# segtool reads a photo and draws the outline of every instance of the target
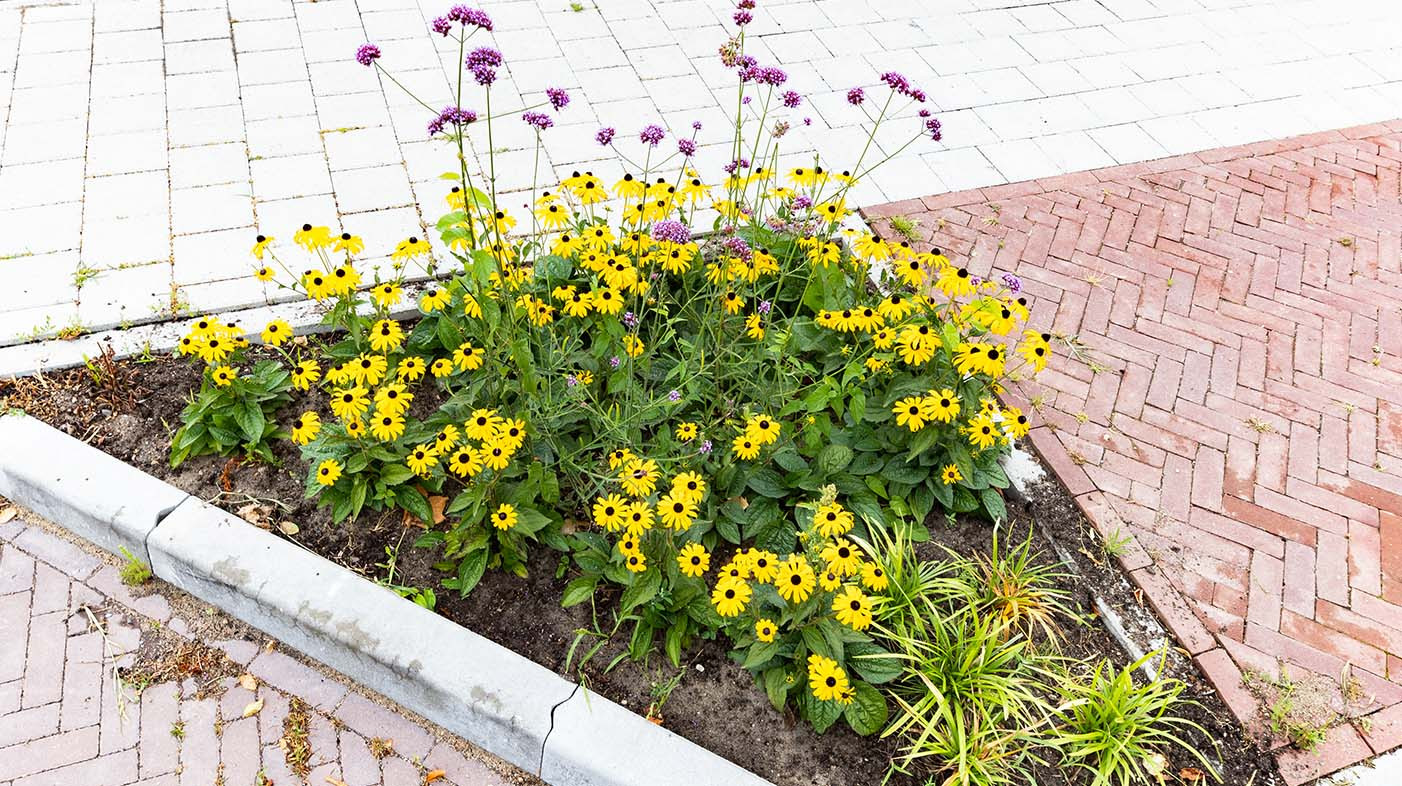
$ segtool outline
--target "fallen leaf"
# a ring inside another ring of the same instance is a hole
[[[1187,767],[1180,769],[1179,777],[1186,782],[1191,782],[1195,783],[1203,780],[1205,776],[1203,771],[1195,767]]]
[[[246,690],[253,691],[257,689],[258,685],[257,679],[248,673],[243,673],[238,679],[238,684]]]
[[[296,535],[300,530],[299,526],[292,521],[284,520],[278,524],[278,528],[281,533],[288,536]]]
[[[332,786],[348,786],[348,784],[341,780],[326,776],[325,781]]]
[[[447,496],[435,495],[430,495],[428,499],[432,512],[433,524],[441,524],[445,519],[444,510],[448,500]]]
[[[440,769],[436,769],[426,773],[424,777],[424,784],[430,784],[445,777],[446,773],[445,770]]]
[[[17,514],[17,509],[13,507],[7,507],[0,511],[0,524],[6,523],[15,518]]]
[[[245,718],[256,715],[260,712],[264,705],[264,699],[259,699],[248,704],[244,709],[242,713],[242,717]]]
[[[272,506],[255,503],[250,503],[236,510],[237,515],[260,529],[270,529],[272,522],[271,516]]]

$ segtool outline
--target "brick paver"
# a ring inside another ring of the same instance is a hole
[[[258,641],[239,639],[216,642],[229,658],[233,672],[253,675],[256,687],[249,691],[230,676],[206,685],[197,678],[144,685],[118,680],[119,668],[131,667],[139,641],[163,629],[181,640],[193,633],[189,622],[175,613],[163,593],[135,595],[119,581],[117,568],[95,558],[37,525],[16,518],[0,525],[0,785],[15,786],[287,786],[305,782],[317,786],[421,786],[432,775],[431,783],[468,786],[540,783],[478,751],[470,758],[459,751],[472,749]],[[306,740],[306,781],[290,770],[287,740]],[[305,712],[304,734],[289,733],[285,720]],[[245,717],[246,707],[262,701],[260,711]]]
[[[914,216],[931,244],[949,249],[978,275],[1014,272],[1032,304],[1031,327],[1060,337],[1058,357],[1035,383],[1019,385],[1013,396],[1040,413],[1031,439],[1100,531],[1132,533],[1138,543],[1122,558],[1149,598],[1237,713],[1250,719],[1256,704],[1239,686],[1239,669],[1274,671],[1278,659],[1338,681],[1351,670],[1377,720],[1363,736],[1346,727],[1333,733],[1321,756],[1284,756],[1285,774],[1293,783],[1402,743],[1402,465],[1402,120],[1394,122],[881,206],[869,217]]]
[[[245,276],[255,227],[282,237],[306,221],[340,226],[382,250],[437,219],[446,185],[437,177],[452,161],[447,147],[426,138],[424,108],[350,57],[363,40],[378,42],[387,65],[436,107],[448,102],[448,73],[456,73],[456,43],[431,33],[427,21],[447,11],[451,0],[0,0],[0,281],[11,284],[0,307],[0,344],[72,328],[95,329],[178,314],[260,304],[265,291]],[[867,116],[844,102],[847,89],[894,68],[924,87],[945,128],[945,141],[914,145],[852,192],[849,204],[872,204],[1385,119],[1402,100],[1402,4],[1389,0],[764,0],[748,29],[753,54],[784,69],[806,102],[785,142],[785,152],[804,159],[817,151],[834,170],[852,167]],[[677,128],[702,120],[698,166],[708,178],[720,179],[734,83],[715,55],[732,26],[732,0],[482,0],[498,29],[473,41],[498,45],[506,57],[493,105],[508,110],[494,137],[503,193],[530,186],[535,138],[515,117],[550,84],[569,88],[574,100],[546,136],[542,173],[597,167],[616,176],[619,164],[591,140],[600,124],[629,132],[659,117]],[[892,155],[917,126],[908,118],[877,138],[876,150]],[[488,147],[480,125],[472,132],[478,154]]]

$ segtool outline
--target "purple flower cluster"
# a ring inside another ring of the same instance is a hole
[[[433,19],[432,26],[432,30],[437,33],[445,37],[452,31],[452,22],[448,17],[444,16]]]
[[[737,10],[733,16],[733,20],[738,27],[743,27],[753,21],[753,17],[747,10]]]
[[[702,442],[699,447],[699,453],[702,455],[709,455],[713,450],[713,444],[711,440],[707,439]]]
[[[621,365],[621,361],[619,357],[615,355],[610,357],[609,362],[610,366],[616,369]]]
[[[729,174],[735,174],[739,170],[747,170],[750,166],[750,161],[742,157],[734,160],[726,164],[722,169]]]
[[[654,240],[679,244],[685,244],[690,242],[691,236],[687,227],[680,221],[673,219],[667,219],[656,223],[653,227],[651,234]]]
[[[787,80],[787,74],[783,69],[772,66],[763,67],[754,63],[753,58],[745,57],[750,62],[738,71],[742,82],[754,82],[776,87],[784,84]]]
[[[748,261],[752,256],[752,250],[746,241],[741,237],[737,235],[732,235],[723,242],[723,246],[732,254],[742,260]]]
[[[570,101],[570,97],[566,91],[562,88],[556,87],[550,87],[545,90],[550,104],[557,112],[566,107]]]
[[[767,300],[761,300],[757,305],[756,309],[758,313],[767,315],[770,311],[772,307],[771,301]]]
[[[891,71],[882,74],[880,78],[889,88],[898,94],[909,97],[920,103],[925,102],[927,97],[924,91],[917,88],[912,87],[906,77],[897,72]]]
[[[568,387],[573,387],[578,385],[578,378],[573,374],[567,375],[565,380]]]
[[[472,72],[478,84],[486,86],[493,84],[496,78],[496,69],[502,65],[503,59],[499,51],[490,47],[479,47],[468,54],[465,64]]]
[[[522,114],[522,120],[529,125],[539,130],[544,130],[553,126],[553,120],[546,114],[542,112],[528,111]]]
[[[941,141],[942,137],[941,123],[937,118],[931,117],[925,120],[925,130],[929,133],[930,137],[933,141]]]
[[[477,115],[474,111],[454,106],[446,106],[428,125],[428,135],[434,136],[443,130],[448,125],[460,127],[477,121]]]
[[[679,391],[675,389],[669,390],[668,397],[669,401],[674,403],[680,401],[681,395]]]
[[[690,138],[679,138],[677,146],[679,151],[683,156],[689,158],[695,154],[697,149],[696,142]]]
[[[797,92],[793,90],[789,90],[782,94],[782,101],[784,106],[791,109],[797,108],[801,105],[803,100],[801,95]]]
[[[791,201],[791,208],[796,211],[804,210],[812,207],[813,202],[811,198],[805,195],[798,195]]]
[[[1009,289],[1014,294],[1020,293],[1022,286],[1020,279],[1012,273],[1004,273],[1001,278],[1004,283]]]
[[[649,124],[642,129],[639,136],[641,141],[653,147],[657,146],[665,136],[665,132],[663,128],[655,124]]]
[[[595,140],[602,146],[609,146],[615,137],[616,131],[613,127],[603,127],[595,134]]]
[[[626,311],[621,320],[625,326],[631,329],[637,326],[639,320],[636,314],[631,311]]]
[[[381,56],[381,51],[375,44],[366,43],[359,47],[356,54],[356,60],[362,65],[368,67]]]
[[[473,9],[463,5],[454,5],[447,15],[450,20],[456,21],[466,26],[474,26],[490,32],[493,30],[493,22],[487,13],[478,9]]]
[[[865,92],[863,88],[859,87],[854,87],[849,90],[847,94],[847,102],[854,106],[858,106],[865,102]]]

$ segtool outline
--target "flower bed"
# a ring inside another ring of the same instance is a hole
[[[938,251],[844,226],[851,186],[881,162],[870,141],[849,171],[780,157],[781,138],[802,119],[804,97],[786,86],[787,74],[744,53],[753,0],[741,0],[719,58],[736,76],[735,120],[722,179],[713,183],[696,170],[700,123],[683,134],[649,123],[628,143],[611,127],[595,136],[622,161],[616,179],[585,171],[528,193],[528,216],[512,216],[497,193],[496,159],[470,166],[469,135],[495,150],[493,125],[516,113],[541,142],[571,97],[550,87],[540,105],[493,113],[492,92],[504,55],[471,39],[493,26],[487,13],[456,6],[432,27],[457,45],[461,67],[454,104],[433,112],[426,132],[457,152],[432,242],[415,234],[396,244],[385,265],[363,264],[364,239],[307,222],[285,244],[260,234],[253,247],[258,279],[322,304],[329,339],[306,340],[280,320],[258,327],[255,344],[242,325],[201,317],[177,350],[193,364],[168,456],[172,469],[219,466],[220,494],[234,495],[250,466],[304,467],[294,490],[279,469],[252,469],[264,479],[235,510],[353,563],[428,608],[463,609],[469,625],[559,669],[608,685],[625,661],[675,674],[651,681],[647,713],[660,715],[691,664],[754,683],[745,700],[728,691],[718,711],[744,701],[767,738],[779,717],[798,718],[819,735],[838,725],[885,742],[840,738],[861,766],[834,762],[835,782],[873,782],[892,765],[906,778],[952,773],[959,783],[996,783],[1059,767],[1150,780],[1166,772],[1170,754],[1213,770],[1184,737],[1207,743],[1173,679],[1137,686],[1123,659],[1070,658],[1059,649],[1076,617],[1066,580],[1023,544],[939,552],[930,539],[960,542],[930,521],[1009,520],[1001,459],[1030,426],[1027,415],[998,401],[1003,382],[1042,370],[1053,337],[1022,329],[1028,312],[1015,276],[980,279]],[[909,123],[911,144],[942,136],[921,90],[893,71],[847,97],[873,124]],[[394,319],[414,278],[429,279],[413,319]],[[519,638],[519,618],[542,619],[546,645]],[[132,371],[107,360],[89,368],[96,385]],[[788,729],[799,759],[813,750],[807,729]],[[383,52],[366,43],[355,59],[379,70]],[[480,90],[482,113],[459,106],[469,88]],[[703,722],[705,743],[735,747]],[[794,783],[794,773],[764,767],[763,774]],[[314,516],[295,497],[310,498],[324,515]]]

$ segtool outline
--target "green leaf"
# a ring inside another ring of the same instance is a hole
[[[561,605],[567,608],[580,604],[593,596],[598,583],[598,576],[579,576],[567,584],[562,596]]]
[[[400,487],[395,493],[395,498],[398,506],[425,523],[431,524],[433,520],[433,513],[427,498],[415,488],[407,487]]]
[[[821,734],[831,727],[843,713],[843,705],[837,701],[824,701],[812,696],[811,692],[805,692],[808,709],[808,719],[815,732]]]
[[[829,444],[820,452],[817,461],[819,471],[826,475],[835,474],[844,470],[853,462],[853,452],[849,447],[839,444]]]
[[[984,508],[995,523],[1007,520],[1007,510],[1002,496],[997,490],[990,488],[985,488],[978,493]]]
[[[465,556],[458,566],[457,587],[460,597],[464,597],[471,592],[480,581],[485,571],[489,553],[488,549],[484,548],[472,552]]]
[[[745,658],[741,665],[745,669],[753,670],[769,662],[779,653],[780,645],[778,641],[766,642],[756,641],[749,647]]]
[[[633,609],[649,602],[656,597],[661,587],[662,579],[661,570],[653,569],[635,575],[634,583],[625,590],[620,602],[620,612],[626,614]]]
[[[846,664],[867,681],[874,684],[883,684],[900,676],[903,671],[901,660],[879,646],[869,642],[855,642],[846,644]]]
[[[852,701],[844,707],[843,714],[849,726],[859,735],[868,736],[878,732],[885,726],[888,716],[888,709],[885,699],[877,689],[866,683],[858,681],[854,684],[855,692]]]
[[[664,646],[665,654],[674,667],[680,667],[680,661],[682,642],[686,632],[688,618],[683,616],[668,629],[665,637]]]
[[[755,547],[781,555],[788,554],[794,552],[796,533],[792,524],[784,519],[778,519],[773,521],[760,530],[755,537]]]
[[[404,483],[414,477],[414,473],[405,464],[391,464],[384,467],[380,473],[380,480],[388,486],[397,486]]]
[[[256,401],[242,397],[237,402],[234,408],[234,415],[246,441],[255,444],[261,441],[265,425],[265,419],[263,411]]]
[[[747,482],[748,487],[760,494],[771,498],[780,499],[788,495],[788,486],[775,471],[767,467],[763,467],[751,474]]]
[[[715,519],[715,528],[722,538],[731,543],[737,545],[741,544],[741,537],[739,524],[723,512]]]
[[[765,692],[775,710],[782,711],[786,705],[789,686],[787,678],[788,671],[786,667],[781,666],[765,670],[762,680]]]

